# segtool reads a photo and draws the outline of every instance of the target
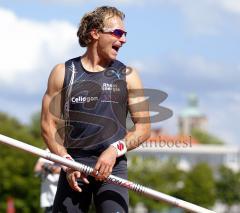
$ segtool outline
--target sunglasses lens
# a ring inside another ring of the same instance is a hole
[[[119,37],[117,38],[121,38],[123,35],[124,33],[126,36],[126,32],[124,31],[119,29],[115,29],[113,32],[114,36]]]

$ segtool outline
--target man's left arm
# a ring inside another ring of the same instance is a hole
[[[136,70],[131,69],[127,71],[128,75],[126,75],[126,79],[128,92],[128,106],[134,125],[132,129],[128,132],[123,140],[118,141],[111,145],[100,155],[96,164],[94,170],[93,174],[97,180],[105,180],[112,172],[113,167],[116,161],[116,158],[135,148],[136,148],[149,138],[150,134],[150,127],[149,106],[144,95],[144,90],[139,76]],[[122,150],[122,144],[125,147]]]
[[[127,134],[124,140],[125,143],[127,148],[127,152],[138,147],[139,146],[150,137],[150,130],[151,126],[150,124],[149,105],[147,99],[147,97],[145,97],[144,92],[143,86],[140,78],[136,70],[130,68],[129,75],[127,75],[128,95],[128,105],[132,120],[134,124],[132,128]]]

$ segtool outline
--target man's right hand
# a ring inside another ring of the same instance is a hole
[[[84,174],[79,171],[74,170],[69,168],[70,169],[67,169],[66,173],[66,177],[69,184],[72,189],[79,192],[82,192],[82,189],[78,186],[77,179],[82,179],[84,183],[89,184],[89,182],[85,175],[86,174]]]

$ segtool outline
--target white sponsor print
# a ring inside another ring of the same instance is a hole
[[[103,83],[102,88],[103,91],[108,91],[119,92],[120,90],[120,89],[117,84],[105,83]]]
[[[88,103],[92,101],[98,101],[98,97],[93,97],[89,96],[91,97],[85,96],[80,96],[76,97],[72,97],[71,100],[72,103],[86,103],[87,102]]]

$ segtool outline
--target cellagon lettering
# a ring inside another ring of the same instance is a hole
[[[83,103],[87,102],[96,101],[98,100],[98,97],[90,97],[81,96],[77,97],[72,97],[71,99],[72,103]]]

